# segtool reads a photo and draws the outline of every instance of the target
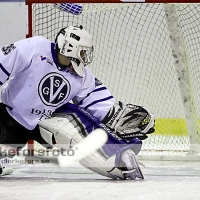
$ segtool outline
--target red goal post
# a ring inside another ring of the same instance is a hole
[[[156,115],[156,132],[144,141],[143,148],[141,153],[145,155],[157,155],[163,158],[172,156],[175,159],[180,156],[185,159],[189,153],[199,154],[200,134],[200,90],[198,77],[200,77],[200,73],[198,69],[200,65],[200,60],[198,59],[200,46],[200,27],[199,23],[200,13],[200,4],[195,0],[190,0],[175,1],[171,0],[161,1],[152,0],[140,1],[111,1],[86,0],[84,1],[74,0],[73,3],[78,4],[83,4],[83,13],[77,16],[70,13],[63,12],[52,6],[55,3],[71,3],[71,1],[61,0],[27,0],[26,3],[28,7],[28,32],[27,37],[38,35],[42,35],[53,40],[57,31],[64,26],[75,23],[82,24],[94,37],[95,48],[94,61],[90,66],[95,75],[104,82],[116,98],[126,103],[133,103],[147,107]]]
[[[26,0],[26,4],[33,3],[200,3],[200,1],[198,0],[72,0],[74,1],[66,0]]]

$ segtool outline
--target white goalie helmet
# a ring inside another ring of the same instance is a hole
[[[60,54],[66,56],[70,60],[75,71],[78,75],[82,77],[83,75],[84,67],[88,65],[88,64],[92,62],[93,54],[93,41],[91,35],[85,30],[84,30],[82,26],[78,27],[79,26],[70,26],[60,30],[56,37],[55,42],[59,50]]]

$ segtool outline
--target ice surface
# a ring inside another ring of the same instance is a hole
[[[48,164],[36,164],[32,165],[24,164],[15,167],[14,173],[8,176],[0,177],[0,199],[7,200],[47,200],[61,200],[65,199],[70,200],[104,200],[137,200],[200,200],[200,167],[198,162],[145,162],[146,167],[142,169],[145,179],[146,180],[138,180],[134,181],[128,180],[112,180],[102,176],[93,173],[77,164],[74,166],[66,168],[58,168],[57,166]]]

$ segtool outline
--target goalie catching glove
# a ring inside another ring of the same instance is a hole
[[[143,140],[148,137],[147,134],[151,134],[155,131],[154,127],[155,121],[155,117],[149,110],[144,107],[142,107],[137,105],[129,104],[123,105],[123,103],[119,101],[117,101],[113,106],[105,117],[102,122],[107,126],[114,131],[116,135],[123,139],[129,140],[135,137],[140,138],[138,139]]]

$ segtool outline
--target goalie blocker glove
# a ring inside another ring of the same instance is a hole
[[[105,117],[102,122],[114,131],[116,135],[123,139],[129,140],[135,137],[140,138],[138,139],[143,140],[149,137],[146,135],[153,133],[155,130],[154,126],[155,124],[155,116],[149,110],[144,107],[139,106],[137,105],[129,104],[123,105],[123,103],[119,101],[117,101],[109,111],[107,115]]]

